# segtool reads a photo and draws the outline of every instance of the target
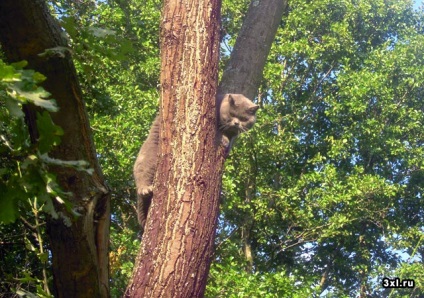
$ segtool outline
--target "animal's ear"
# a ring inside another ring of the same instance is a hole
[[[233,96],[231,95],[233,94],[228,94],[229,101],[230,105],[234,106],[235,104],[235,100]]]
[[[260,106],[256,105],[254,106],[250,108],[249,107],[249,111],[253,116],[259,108],[259,107]]]

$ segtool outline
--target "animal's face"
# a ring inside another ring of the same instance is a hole
[[[221,103],[220,110],[220,130],[227,135],[231,136],[235,136],[250,129],[254,124],[256,120],[256,112],[259,107],[242,94],[227,94],[224,98]]]

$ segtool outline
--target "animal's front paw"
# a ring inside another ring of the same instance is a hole
[[[150,196],[153,194],[153,186],[151,185],[145,188],[142,188],[140,191],[141,196],[145,197]]]
[[[227,148],[230,144],[230,141],[228,137],[224,135],[222,135],[222,139],[221,142],[222,140],[222,145]]]

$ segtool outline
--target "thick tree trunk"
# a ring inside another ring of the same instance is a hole
[[[194,0],[176,1],[169,0],[164,3],[161,37],[161,57],[162,61],[161,76],[162,115],[159,164],[155,182],[154,195],[132,281],[126,291],[126,297],[203,297],[213,247],[218,210],[218,203],[225,152],[223,147],[219,145],[220,135],[217,130],[215,108],[215,99],[218,50],[218,35],[219,1]],[[252,1],[246,20],[223,78],[220,88],[220,93],[242,93],[253,99],[259,85],[266,59],[287,2],[279,0],[268,1]]]
[[[109,198],[102,174],[97,161],[89,124],[75,70],[66,43],[63,38],[62,31],[57,23],[51,16],[44,0],[0,0],[0,42],[9,62],[24,60],[29,61],[29,66],[47,76],[44,86],[56,100],[60,109],[59,112],[51,114],[53,121],[65,131],[61,143],[50,155],[55,158],[66,160],[86,160],[95,171],[91,176],[85,172],[63,167],[50,168],[56,174],[62,190],[74,193],[70,200],[81,215],[70,225],[61,218],[57,220],[49,219],[47,226],[50,239],[53,263],[54,291],[56,297],[109,297],[108,282],[108,247],[110,215]],[[34,108],[28,106],[26,110],[32,140],[37,137]],[[40,56],[48,49],[54,49],[49,53]],[[66,210],[60,210],[65,214]]]
[[[219,196],[224,158],[224,149],[220,144],[217,126],[216,101],[220,7],[220,0],[193,0],[175,1],[169,0],[164,2],[161,29],[161,111],[162,119],[160,137],[159,162],[155,183],[154,193],[143,237],[142,245],[132,281],[127,289],[125,297],[203,297],[213,247],[219,202]]]

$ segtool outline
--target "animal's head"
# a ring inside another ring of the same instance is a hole
[[[229,136],[235,136],[250,129],[254,124],[256,120],[256,113],[259,107],[246,97],[241,94],[226,94],[223,98],[220,105],[220,125],[219,127],[222,132]]]

